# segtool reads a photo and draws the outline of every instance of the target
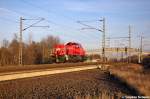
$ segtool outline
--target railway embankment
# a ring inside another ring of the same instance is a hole
[[[132,95],[138,95],[133,92],[128,87],[124,86],[116,80],[109,78],[111,77],[108,71],[102,71],[99,69],[91,69],[93,70],[79,71],[75,72],[58,74],[52,75],[43,76],[31,78],[20,79],[16,80],[6,81],[0,82],[0,99],[52,99],[50,98],[57,99],[55,98],[64,99],[87,99],[87,98],[91,99],[95,98],[102,99],[119,99],[123,96]]]

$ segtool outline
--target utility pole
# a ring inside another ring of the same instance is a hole
[[[106,58],[105,57],[105,18],[104,18],[100,20],[96,20],[97,21],[103,22],[103,24],[102,29],[96,28],[92,26],[82,23],[85,22],[91,22],[89,21],[78,21],[76,22],[82,25],[86,26],[86,28],[82,28],[82,30],[85,29],[93,29],[99,31],[103,33],[102,36],[102,49],[101,47],[102,51],[102,54],[101,52],[102,57],[102,61],[105,62]],[[91,20],[94,21],[95,21],[95,20]]]
[[[142,59],[143,46],[143,36],[141,36],[140,39],[140,45],[139,54],[139,58],[138,62],[141,63]]]
[[[42,54],[43,54],[42,57],[42,63],[46,62],[45,61],[44,59],[45,57],[45,50],[44,46],[45,48],[44,44],[45,45],[43,41],[42,47],[42,51],[43,49]]]
[[[105,50],[110,49],[110,38],[106,39],[108,38],[105,38],[106,43],[105,41],[106,46],[105,44]],[[110,51],[107,58],[107,61],[111,60],[110,59]]]
[[[103,18],[103,31],[101,32],[103,32],[102,36],[103,34],[102,39],[102,54],[103,62],[105,62],[106,61],[105,56],[105,18]]]
[[[142,62],[142,58],[143,46],[143,37],[141,35],[141,44],[140,57],[140,58]]]
[[[129,43],[128,56],[128,63],[132,62],[131,61],[131,50],[130,52],[131,48],[131,26],[129,24]]]
[[[20,31],[19,44],[19,65],[22,65],[22,20],[23,20],[21,16],[20,18]]]
[[[117,55],[116,56],[118,60],[118,53],[119,49],[118,46],[120,46],[118,43],[118,39],[120,40],[121,39],[127,39],[125,40],[129,41],[128,38],[129,40],[129,36],[125,36],[127,37],[113,37],[109,38],[111,37],[105,39],[108,40],[109,40],[109,43],[111,38],[111,40],[114,39],[116,41],[117,41],[117,42],[116,42],[115,42],[117,50]],[[127,53],[128,49],[128,45],[126,48],[125,46],[125,56],[128,57],[128,51]],[[128,63],[128,58],[127,61]],[[111,47],[110,46],[110,48],[111,48]],[[123,55],[123,54],[122,53],[122,55]]]
[[[124,56],[123,54],[125,53],[121,52],[121,61],[124,62],[123,60]]]
[[[50,27],[48,26],[34,26],[45,19],[42,18],[38,19],[25,19],[21,17],[20,18],[20,31],[19,44],[19,63],[17,64],[22,65],[23,65],[23,47],[22,36],[22,32],[26,30],[31,27]],[[38,20],[38,21],[34,23],[23,29],[23,20]]]
[[[105,39],[105,40],[107,44],[106,43],[107,47],[105,48],[110,48],[110,37],[106,38]]]

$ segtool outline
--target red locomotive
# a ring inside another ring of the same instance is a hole
[[[85,51],[82,46],[78,43],[72,42],[70,42],[64,45],[65,44],[59,44],[54,47],[54,51],[53,55],[55,56],[56,62],[81,62],[85,60]]]

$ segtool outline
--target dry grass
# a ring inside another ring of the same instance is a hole
[[[114,64],[113,68],[112,66],[110,70],[112,74],[113,74],[120,78],[126,82],[134,88],[136,89],[141,93],[147,96],[150,96],[150,73],[144,73],[143,70],[142,66],[137,64],[127,64],[129,65],[125,64],[127,65],[123,64],[125,65],[121,65],[115,66]]]

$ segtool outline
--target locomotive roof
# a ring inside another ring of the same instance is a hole
[[[81,45],[79,43],[73,42],[69,42],[65,45]]]

